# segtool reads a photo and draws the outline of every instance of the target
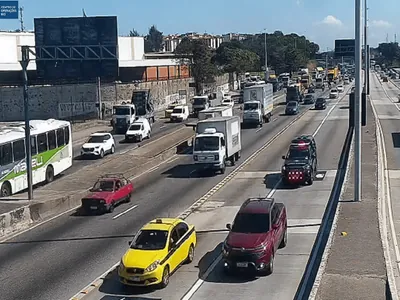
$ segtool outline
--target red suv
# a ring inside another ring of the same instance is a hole
[[[250,198],[243,203],[232,224],[225,225],[230,231],[224,243],[223,249],[224,269],[229,273],[236,271],[252,271],[264,275],[268,275],[273,272],[274,258],[277,249],[285,247],[287,242],[287,219],[285,207],[283,203],[276,203],[273,198]]]

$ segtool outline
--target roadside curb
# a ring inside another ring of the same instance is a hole
[[[0,215],[0,238],[5,238],[28,228],[37,222],[44,221],[59,214],[67,212],[71,210],[77,209],[81,206],[80,199],[87,194],[89,187],[67,196],[58,197],[46,202],[35,202],[18,208],[9,212]],[[124,176],[131,178],[140,174],[145,174],[147,170],[161,164],[175,155],[182,154],[187,148],[191,146],[193,135],[189,138],[186,137],[173,145],[151,157],[144,163],[124,172]]]

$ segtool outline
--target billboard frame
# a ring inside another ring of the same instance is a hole
[[[337,58],[354,58],[355,56],[355,39],[337,39],[339,40],[335,40],[335,46],[334,57]]]

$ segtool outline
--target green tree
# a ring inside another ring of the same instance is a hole
[[[192,76],[195,82],[196,93],[199,95],[203,93],[203,85],[209,83],[215,82],[215,75],[217,74],[217,70],[216,66],[212,63],[213,54],[210,48],[206,45],[205,41],[201,40],[191,40],[188,38],[184,38],[179,44],[175,50],[175,54],[179,55],[181,62],[189,65],[190,67]]]
[[[144,46],[145,48],[145,52],[159,52],[163,50],[164,44],[163,37],[163,33],[159,31],[155,25],[154,25],[152,26],[151,26],[148,33],[145,37],[145,42]]]
[[[130,30],[129,36],[132,37],[139,37],[140,36],[139,32],[134,29]]]
[[[232,42],[222,43],[216,52],[215,59],[214,61],[219,65],[224,72],[235,73],[237,74],[255,70],[258,68],[259,58],[257,54],[251,51],[246,49],[240,42],[234,41]]]

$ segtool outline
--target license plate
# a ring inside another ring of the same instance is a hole
[[[141,281],[140,280],[140,277],[135,276],[130,278],[132,279],[130,280],[137,282]]]
[[[248,263],[246,262],[239,262],[235,265],[237,265],[237,267],[243,268],[247,268],[248,267]]]
[[[95,209],[93,210],[97,209],[97,206],[90,206],[90,209]]]

